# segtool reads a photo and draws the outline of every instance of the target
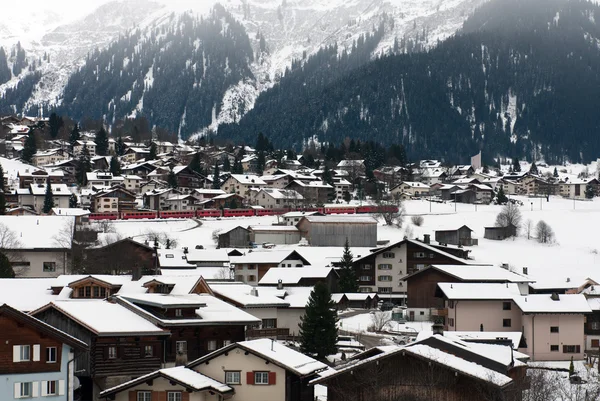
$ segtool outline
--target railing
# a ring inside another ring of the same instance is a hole
[[[247,329],[246,334],[247,339],[256,338],[274,338],[283,340],[289,337],[289,328],[270,328],[268,329]]]

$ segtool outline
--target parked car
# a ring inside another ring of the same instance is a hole
[[[395,308],[395,304],[390,301],[385,301],[381,304],[380,309],[382,311],[390,311]]]

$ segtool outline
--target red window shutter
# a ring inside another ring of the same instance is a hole
[[[269,372],[268,376],[269,384],[270,385],[275,385],[276,383],[276,372]]]
[[[129,391],[129,401],[137,401],[137,392],[135,391]]]
[[[182,392],[182,401],[190,401],[190,393],[186,392],[188,391],[183,391],[185,392]]]
[[[247,384],[252,385],[254,385],[254,372],[247,372]]]
[[[151,400],[154,401],[159,401],[159,392],[155,391],[153,391],[151,396]]]

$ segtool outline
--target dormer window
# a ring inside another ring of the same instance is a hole
[[[178,317],[182,317],[183,315],[182,309],[175,309],[175,316]]]

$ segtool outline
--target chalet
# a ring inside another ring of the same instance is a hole
[[[229,267],[230,262],[230,258],[228,254],[224,249],[210,250],[194,249],[190,249],[185,255],[188,262],[198,267]]]
[[[421,177],[421,181],[425,184],[431,186],[435,184],[445,182],[448,177],[447,173],[441,168],[424,168]]]
[[[344,246],[346,240],[354,247],[373,247],[377,245],[377,220],[369,216],[304,216],[296,225],[311,246],[331,246],[340,247]]]
[[[18,198],[18,205],[22,207],[27,206],[40,213],[42,212],[47,188],[47,184],[35,184],[31,183],[28,188],[21,188],[16,190]],[[69,208],[69,201],[72,193],[69,190],[65,184],[50,184],[51,186],[54,205],[58,207],[65,208]]]
[[[157,270],[156,250],[148,244],[143,244],[130,238],[124,238],[124,239],[102,246],[88,248],[83,251],[85,255],[84,260],[85,265],[88,271],[118,274],[132,273],[141,274],[147,274]]]
[[[296,191],[302,195],[306,204],[324,204],[330,199],[334,197],[334,187],[321,181],[316,181],[312,180],[308,181],[302,180],[293,180],[285,189]]]
[[[158,188],[151,191],[147,192],[143,194],[143,202],[146,207],[152,210],[168,210],[171,205],[166,201],[170,198],[174,198],[182,193],[178,190],[173,188]]]
[[[138,147],[129,147],[125,152],[122,157],[122,159],[128,163],[134,163],[143,159],[146,159],[149,155],[149,150],[144,148]]]
[[[407,291],[406,282],[401,278],[426,268],[430,265],[439,264],[469,264],[468,261],[438,249],[426,243],[416,240],[406,239],[387,246],[375,249],[368,254],[354,259],[354,268],[359,281],[359,291],[369,293],[385,294],[396,302],[402,301]],[[415,310],[415,319],[427,320],[426,310]]]
[[[69,258],[72,249],[75,221],[75,217],[65,216],[0,216],[0,223],[8,228],[4,236],[3,251],[8,257],[15,272],[22,277],[54,277],[68,272]],[[38,235],[41,231],[45,235]]]
[[[86,173],[87,183],[87,188],[96,188],[111,187],[115,185],[123,185],[124,181],[124,177],[120,176],[113,176],[112,172],[100,171],[90,172]]]
[[[259,281],[259,286],[280,286],[292,287],[297,286],[301,287],[314,286],[320,282],[325,283],[332,293],[337,292],[339,276],[336,270],[332,267],[280,267],[276,268],[270,268]]]
[[[91,196],[91,208],[94,213],[112,213],[136,210],[137,208],[136,198],[135,194],[127,190],[120,186],[117,186],[99,191]]]
[[[506,176],[505,176],[499,180],[497,184],[498,189],[499,188],[501,187],[506,195],[515,195],[521,193],[521,185],[519,181],[517,180],[511,179]]]
[[[272,251],[259,251],[249,252],[242,256],[229,258],[232,267],[235,271],[235,277],[236,281],[244,282],[255,286],[271,268],[278,267],[303,267],[311,264],[305,258],[296,251],[282,250],[276,250]]]
[[[301,239],[301,233],[297,227],[284,225],[285,226],[275,225],[270,226],[266,225],[258,225],[256,226],[250,226],[249,229],[250,241],[255,244],[269,243],[276,244],[298,244]]]
[[[338,163],[337,168],[341,170],[347,171],[348,173],[356,175],[359,174],[364,174],[366,168],[363,160],[343,160]]]
[[[199,204],[201,208],[210,209],[219,209],[228,208],[235,209],[245,204],[246,200],[244,197],[233,193],[227,193],[229,194],[218,195],[216,196],[201,202]]]
[[[226,232],[219,234],[218,239],[218,248],[245,248],[249,247],[250,241],[250,234],[248,229],[240,226],[238,226]]]
[[[361,309],[376,309],[380,300],[379,295],[375,293],[333,293],[331,296],[333,301],[336,303],[338,310],[342,310],[350,308]]]
[[[470,165],[459,165],[458,167],[457,165],[451,175],[456,177],[457,176],[464,176],[469,177],[473,174],[475,173],[475,169]]]
[[[583,294],[527,294],[515,283],[500,284],[496,283],[438,283],[438,295],[444,298],[448,312],[447,326],[450,331],[523,331],[524,345],[519,351],[529,355],[533,361],[582,359],[585,348],[584,335],[585,315],[592,312]]]
[[[314,389],[308,382],[327,369],[327,365],[270,339],[258,339],[231,344],[194,361],[183,367],[164,369],[104,391],[101,395],[104,399],[123,401],[140,400],[140,394],[148,394],[149,399],[155,395],[159,400],[163,399],[168,401],[189,399],[200,400],[213,400],[233,398],[240,401],[315,401]]]
[[[343,200],[346,195],[346,193],[351,193],[352,191],[352,183],[347,180],[343,178],[334,178],[333,181],[334,181],[335,195],[336,200]]]
[[[90,346],[89,350],[85,355],[75,359],[75,369],[84,387],[83,392],[90,399],[97,399],[97,390],[105,389],[107,384],[116,379],[128,379],[150,373],[161,368],[163,360],[163,341],[171,334],[118,304],[102,300],[86,301],[67,300],[65,301],[55,301],[31,313],[31,315],[58,329],[62,330]]]
[[[19,188],[28,188],[32,184],[40,184],[45,185],[48,181],[52,184],[58,184],[63,183],[64,174],[61,170],[48,172],[48,171],[38,169],[30,172],[27,170],[23,172],[20,171],[16,174],[19,182]]]
[[[105,171],[109,170],[110,166],[110,156],[96,156],[91,158],[91,163],[93,171],[94,170]]]
[[[203,188],[205,181],[205,177],[195,171],[191,169],[187,166],[175,166],[172,170],[175,175],[177,179],[177,188],[196,189]]]
[[[484,232],[484,238],[492,240],[503,240],[512,237],[516,237],[518,230],[514,225],[510,225],[506,227],[485,227]]]
[[[220,189],[197,188],[192,191],[192,193],[199,201],[208,200],[214,198],[215,196],[227,194],[222,190]]]
[[[73,149],[73,153],[76,155],[80,155],[83,151],[84,147],[88,149],[87,150],[90,156],[95,156],[96,154],[96,144],[94,141],[90,140],[79,140],[74,144]]]
[[[478,240],[471,237],[472,229],[465,225],[464,225],[454,230],[435,230],[435,240],[440,243],[449,244],[454,245],[469,246],[478,245]]]
[[[324,384],[328,388],[328,401],[360,401],[370,399],[399,399],[479,401],[486,399],[521,399],[520,393],[527,388],[526,371],[527,365],[515,358],[512,349],[501,345],[477,344],[444,338],[438,330],[435,334],[403,347],[377,347],[363,352],[351,358],[344,364],[322,374],[320,378],[312,380],[310,384]]]
[[[124,188],[136,194],[141,192],[141,187],[143,179],[140,177],[136,175],[122,175],[123,179],[124,179],[122,184]]]
[[[428,195],[430,187],[426,184],[419,182],[414,182],[404,181],[391,189],[391,194],[393,195],[403,193],[409,194],[414,197],[425,196],[423,195]]]
[[[263,175],[261,178],[267,185],[269,188],[273,188],[284,189],[289,183],[293,181],[293,177],[288,174],[279,174],[277,175]]]
[[[230,177],[221,184],[221,189],[229,194],[234,193],[245,198],[250,195],[250,189],[255,188],[260,188],[266,186],[266,183],[259,177],[255,175],[247,174],[231,174]]]
[[[259,319],[212,295],[210,288],[204,282],[202,291],[207,291],[201,294],[171,295],[154,293],[144,294],[128,294],[118,297],[117,302],[132,312],[157,326],[170,331],[171,335],[164,343],[164,362],[166,367],[181,365],[234,342],[244,340],[246,327],[261,323]]]
[[[296,191],[292,190],[269,188],[263,188],[251,192],[251,203],[254,205],[261,206],[267,209],[276,209],[281,208],[296,207],[300,204],[302,204],[304,199],[302,195]]]
[[[155,161],[146,161],[139,163],[131,164],[122,168],[122,172],[125,174],[134,175],[140,176],[142,178],[146,178],[148,174],[156,169]]]
[[[190,194],[175,194],[165,199],[164,203],[165,203],[167,210],[171,210],[176,211],[176,210],[185,211],[193,211],[200,207],[200,205],[197,198]]]
[[[31,316],[13,308],[3,303],[0,307],[0,338],[2,346],[0,350],[0,356],[3,362],[0,368],[0,379],[3,383],[0,387],[0,399],[7,400],[25,398],[50,397],[56,400],[65,401],[73,399],[73,389],[68,383],[73,383],[75,370],[70,362],[89,348],[87,344]]]
[[[57,163],[69,159],[69,154],[66,150],[58,148],[60,149],[52,149],[44,151],[38,151],[32,158],[32,162],[34,166],[44,166]]]

